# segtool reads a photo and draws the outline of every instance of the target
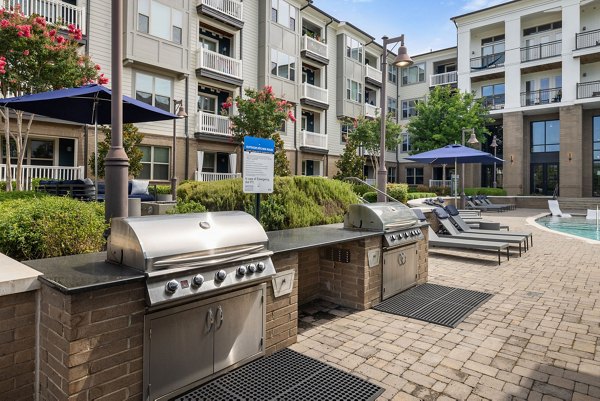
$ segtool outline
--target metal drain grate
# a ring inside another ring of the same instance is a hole
[[[247,401],[261,401],[276,400],[280,401],[337,400],[369,401],[374,400],[385,391],[380,387],[314,359],[305,356],[289,349],[284,349],[268,357],[257,360],[237,369],[172,400],[173,401],[212,401],[216,400]]]
[[[492,297],[492,294],[432,284],[423,284],[396,295],[375,306],[374,309],[380,311],[416,319],[453,328],[455,327],[482,304]]]

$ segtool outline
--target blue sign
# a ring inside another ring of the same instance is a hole
[[[266,153],[275,154],[275,143],[273,140],[247,136],[244,139],[244,152],[253,152]]]

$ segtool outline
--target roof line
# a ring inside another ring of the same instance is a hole
[[[520,1],[522,0],[514,0],[503,3],[502,3],[482,9],[471,12],[456,16],[450,18],[450,20],[454,21],[456,23],[455,21],[456,19],[476,14],[485,11],[512,4]]]

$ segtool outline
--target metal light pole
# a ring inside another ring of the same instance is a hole
[[[173,119],[173,141],[172,146],[171,169],[171,190],[172,198],[175,202],[177,199],[177,188],[176,165],[176,127],[177,119]],[[174,112],[178,118],[185,118],[188,116],[183,105],[183,100],[177,100],[173,99],[174,108]]]
[[[462,143],[461,141],[462,146],[465,146],[465,133],[470,131],[470,136],[467,142],[469,144],[474,144],[479,143],[475,135],[475,128],[463,128],[462,131]],[[464,210],[466,204],[465,185],[465,163],[462,163],[461,174],[461,190],[462,188],[461,197],[461,206]]]
[[[404,35],[389,39],[387,36],[382,37],[383,43],[383,53],[381,59],[382,83],[382,87],[380,91],[380,116],[381,120],[380,127],[380,145],[379,168],[377,172],[377,185],[378,193],[377,198],[378,202],[386,202],[386,197],[387,170],[385,165],[386,139],[386,124],[387,102],[386,96],[387,72],[387,45],[400,42],[400,46],[398,50],[398,54],[392,64],[398,67],[405,67],[413,64],[413,61],[408,54],[404,42]]]
[[[496,162],[494,162],[493,171],[493,188],[497,188],[497,166]],[[498,146],[496,134],[495,136],[494,134],[492,142],[490,145],[494,150],[494,157],[496,157],[497,149]]]

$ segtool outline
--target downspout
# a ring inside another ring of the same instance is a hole
[[[334,21],[331,17],[330,20],[325,26],[324,37],[326,41],[329,41],[328,36],[328,26]],[[324,73],[324,77],[325,89],[328,89],[328,72],[327,67],[326,65]],[[328,110],[325,110],[325,119],[324,123],[325,131],[326,136],[328,133],[328,129],[327,131],[328,126],[327,121],[328,123]],[[329,153],[327,153],[325,157],[326,159],[326,165],[325,175],[327,178],[328,174]]]
[[[297,128],[296,124],[298,123],[294,122],[294,142],[295,156],[294,171],[294,175],[298,175],[298,157],[299,151],[298,153],[297,137],[296,128]],[[298,116],[298,107],[296,104],[295,108],[296,107],[295,115]],[[301,115],[300,118],[302,118]]]
[[[184,175],[186,180],[189,179],[189,155],[190,151],[189,136],[189,118],[186,117],[184,120],[184,129],[185,139],[185,162]],[[190,112],[189,105],[189,75],[186,75],[185,80],[185,102],[188,114]]]

